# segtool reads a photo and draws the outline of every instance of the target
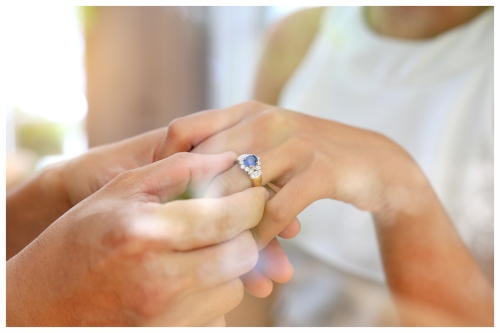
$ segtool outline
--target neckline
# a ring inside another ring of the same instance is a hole
[[[493,14],[493,8],[490,8],[470,20],[430,38],[420,39],[407,39],[383,35],[373,30],[366,20],[365,13],[365,6],[358,6],[356,12],[356,21],[359,22],[359,27],[362,33],[367,37],[379,43],[383,43],[387,45],[414,47],[419,47],[432,44],[451,37],[480,24],[480,22],[485,21],[489,15]]]

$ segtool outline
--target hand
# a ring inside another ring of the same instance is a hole
[[[403,323],[412,325],[416,322],[404,318],[408,302],[425,307],[436,315],[446,313],[452,318],[462,318],[471,325],[493,325],[493,288],[484,276],[458,235],[432,187],[414,160],[397,144],[384,136],[373,132],[251,101],[226,109],[208,111],[179,119],[171,124],[159,156],[173,150],[188,150],[199,153],[210,153],[229,150],[260,155],[264,183],[281,189],[266,205],[263,219],[252,231],[260,249],[282,231],[293,218],[311,203],[321,198],[329,198],[345,202],[372,213],[388,285],[402,315]],[[250,179],[237,165],[215,178],[207,191],[208,195],[227,195],[250,187]]]
[[[185,191],[189,184],[201,192],[213,177],[231,167],[236,157],[234,153],[215,155],[180,154],[144,167],[121,173],[101,189],[77,205],[55,222],[31,244],[7,263],[7,324],[12,326],[131,326],[198,325],[221,323],[220,317],[240,303],[243,295],[243,286],[238,276],[247,272],[256,264],[258,256],[257,247],[248,229],[253,227],[260,221],[264,208],[266,192],[264,188],[254,188],[219,199],[197,199],[165,202]]]
[[[260,249],[284,229],[302,210],[318,199],[329,198],[349,203],[363,210],[373,212],[378,217],[390,215],[394,210],[411,212],[419,207],[419,194],[425,192],[427,183],[423,174],[410,156],[398,145],[382,135],[369,131],[256,102],[248,102],[225,109],[206,111],[175,120],[170,126],[158,155],[159,159],[175,151],[190,151],[198,153],[213,153],[230,150],[239,154],[250,153],[260,156],[263,173],[263,184],[271,184],[280,190],[266,205],[263,221],[253,231]],[[237,192],[250,186],[250,179],[236,166],[216,178],[208,192],[223,195]]]
[[[124,141],[95,148],[77,158],[49,167],[27,184],[7,197],[7,259],[11,258],[34,239],[54,221],[72,207],[97,191],[117,176],[123,172],[144,166],[158,160],[158,150],[168,129],[162,128]],[[269,286],[270,282],[269,278],[282,282],[288,281],[293,273],[293,269],[280,245],[275,243],[265,250],[266,256],[266,266],[277,268],[269,271],[269,276],[259,276],[254,279],[246,279],[245,284],[264,285],[265,292],[254,295],[262,297],[267,296],[270,292]],[[291,238],[298,232],[298,228],[293,226],[284,232]],[[172,152],[167,155],[163,154],[162,158],[169,157],[177,152]],[[30,209],[25,208],[29,201]]]
[[[160,129],[121,142],[92,149],[79,157],[50,166],[33,176],[30,180],[7,193],[7,259],[11,258],[37,237],[40,233],[72,207],[98,190],[122,172],[144,166],[151,163],[156,150],[166,130]],[[29,205],[29,209],[25,208]]]

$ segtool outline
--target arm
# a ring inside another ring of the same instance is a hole
[[[61,216],[72,207],[101,188],[121,172],[143,166],[152,162],[154,153],[164,134],[164,129],[149,132],[140,136],[114,144],[92,149],[87,153],[77,158],[48,167],[32,177],[25,183],[18,186],[7,193],[6,209],[7,243],[7,260],[15,255],[32,241],[53,222]]]
[[[319,28],[321,17],[325,7],[314,7],[295,12],[276,23],[270,30],[268,34],[261,59],[257,70],[256,79],[254,87],[254,98],[267,104],[276,105],[283,87],[302,60]]]
[[[492,324],[493,312],[492,287],[486,280],[457,234],[452,224],[434,193],[431,189],[427,194],[428,198],[423,214],[418,215],[401,213],[375,214],[376,228],[388,283],[401,312],[403,323],[421,325],[462,323],[466,325],[472,322],[463,319],[467,317],[475,318],[476,323]],[[256,100],[272,105],[276,105],[283,87],[304,57],[318,29],[324,8],[320,7],[302,10],[292,14],[279,22],[270,30],[257,73],[254,94]],[[455,310],[459,317],[453,315],[447,317],[446,313],[434,318],[431,314],[442,307]],[[478,290],[468,287],[453,289],[457,286],[449,284],[452,280],[459,285],[466,287],[468,283],[477,286]],[[457,301],[457,299],[471,300],[469,302]],[[420,317],[414,314],[420,313]]]
[[[415,306],[422,307],[439,319],[443,312],[454,325],[491,325],[493,320],[493,294],[491,286],[482,274],[458,236],[423,172],[407,152],[387,137],[374,132],[256,102],[248,102],[225,109],[205,111],[176,121],[171,125],[172,133],[186,133],[183,137],[168,136],[162,149],[164,153],[183,147],[196,147],[191,151],[199,153],[214,153],[227,150],[256,153],[262,162],[262,184],[270,183],[281,189],[267,204],[262,221],[252,230],[260,249],[282,231],[285,226],[304,209],[316,200],[328,198],[345,202],[374,215],[389,286],[400,307],[403,324],[412,325],[411,318],[404,315],[405,310]],[[225,195],[238,192],[249,186],[249,180],[237,165],[215,179],[210,190]],[[419,322],[426,325],[439,324],[435,319]],[[196,130],[187,133],[186,126]]]
[[[6,214],[6,246],[7,260],[14,256],[33,240],[54,221],[72,207],[66,195],[65,197],[66,189],[61,179],[58,167],[52,167],[44,170],[23,184],[10,191],[7,195],[6,205],[7,209]]]
[[[399,311],[402,323],[411,326],[417,325],[448,326],[452,325],[469,326],[493,326],[493,288],[475,262],[460,238],[429,183],[425,180],[421,186],[408,188],[416,196],[417,206],[390,208],[373,214],[387,281]],[[441,314],[436,317],[436,312]]]

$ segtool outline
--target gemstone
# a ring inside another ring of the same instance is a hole
[[[256,171],[251,174],[250,173],[250,178],[253,179],[254,179],[262,175],[262,172],[258,170]]]
[[[249,167],[254,166],[256,166],[258,160],[256,156],[254,155],[248,155],[244,160],[244,162],[245,166]]]

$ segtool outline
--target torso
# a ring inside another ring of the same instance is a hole
[[[289,74],[279,97],[279,106],[315,116],[377,131],[393,139],[409,152],[426,173],[468,247],[486,272],[492,267],[493,217],[492,86],[492,13],[485,13],[471,22],[431,40],[422,42],[407,42],[383,37],[374,33],[363,23],[359,8],[325,9],[323,16],[310,13],[323,20],[316,31],[300,41],[306,51]],[[335,277],[340,285],[350,276],[366,278],[376,288],[383,288],[384,276],[378,252],[378,246],[370,215],[345,204],[328,200],[320,200],[306,209],[299,217],[302,223],[301,233],[287,245],[306,254],[308,260],[297,258],[304,266],[312,265],[311,260],[317,260],[319,269]],[[278,324],[290,324],[291,313],[304,310],[285,306],[286,294],[305,299],[300,291],[311,279],[302,273],[302,283],[292,282],[284,286],[285,293],[280,299],[278,310],[282,317]],[[261,98],[258,93],[256,98],[272,104],[272,95]],[[326,302],[325,296],[318,296],[317,302]],[[360,282],[353,284],[358,288],[364,284]],[[486,39],[474,40],[479,35]],[[286,32],[293,35],[294,31],[290,29]],[[277,79],[276,86],[282,84]]]

